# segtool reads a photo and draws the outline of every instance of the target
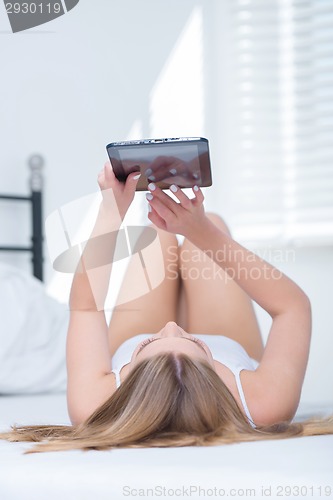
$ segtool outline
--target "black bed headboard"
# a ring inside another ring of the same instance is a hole
[[[32,228],[31,246],[0,246],[0,251],[7,251],[32,252],[32,257],[33,273],[35,277],[43,281],[43,237],[42,214],[42,192],[43,184],[42,169],[44,165],[44,159],[39,155],[33,155],[28,160],[28,165],[31,170],[30,179],[30,196],[12,195],[4,195],[0,194],[0,199],[11,201],[18,201],[29,202],[31,208]]]

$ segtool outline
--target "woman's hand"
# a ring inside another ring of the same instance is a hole
[[[179,203],[175,201],[152,182],[148,186],[149,192],[146,196],[150,207],[148,217],[150,221],[160,228],[169,232],[183,235],[189,239],[203,228],[203,224],[210,220],[206,216],[203,205],[204,197],[201,190],[196,186],[192,187],[195,198],[189,199],[180,188],[174,185],[169,187],[179,201]]]
[[[184,187],[190,187],[200,179],[200,174],[199,165],[197,164],[192,165],[191,161],[187,162],[177,157],[169,156],[158,156],[143,173],[143,174],[147,176],[149,181],[156,182],[162,181],[167,184],[180,184]]]
[[[103,203],[106,208],[115,209],[115,202],[121,218],[123,220],[129,207],[133,201],[136,187],[140,175],[138,172],[134,172],[128,176],[125,183],[121,182],[116,178],[111,166],[111,162],[107,162],[98,175],[98,183],[102,193],[103,199]]]

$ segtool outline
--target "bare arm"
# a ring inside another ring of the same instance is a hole
[[[111,363],[108,341],[108,328],[105,317],[104,305],[108,289],[113,257],[118,230],[128,207],[134,196],[135,184],[131,177],[126,185],[128,191],[124,194],[124,186],[119,185],[114,176],[109,164],[107,164],[103,174],[99,179],[99,186],[104,190],[103,197],[93,231],[85,247],[73,279],[70,297],[70,318],[67,339],[66,355],[68,380],[67,385],[67,400],[69,415],[72,422],[77,424],[84,420],[111,395],[115,388],[114,374],[110,373]]]
[[[179,204],[157,188],[151,191],[154,197],[150,203],[153,209],[150,215],[150,220],[163,229],[184,235],[195,245],[207,254],[232,277],[247,294],[271,315],[273,322],[259,367],[251,376],[251,399],[260,402],[251,412],[256,423],[265,424],[292,418],[297,409],[308,358],[311,334],[311,311],[309,299],[299,286],[273,266],[239,244],[213,224],[205,215],[203,207],[203,196],[200,190],[194,192],[196,197],[190,201],[179,188],[175,194],[179,200]]]
[[[280,420],[288,420],[292,418],[297,410],[308,359],[311,335],[311,309],[309,299],[299,286],[277,269],[234,241],[231,237],[220,230],[209,221],[203,227],[201,232],[193,233],[192,242],[202,250],[207,251],[222,268],[240,285],[247,294],[269,313],[273,320],[260,365],[252,377],[252,385],[255,389],[251,399],[260,401],[260,404],[253,408],[252,415],[257,424],[270,424]]]

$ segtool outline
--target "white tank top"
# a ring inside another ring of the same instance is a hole
[[[256,427],[247,406],[240,378],[240,372],[245,369],[253,371],[258,367],[259,363],[248,355],[244,348],[237,342],[225,336],[219,335],[196,334],[192,335],[206,343],[210,350],[214,359],[229,368],[235,377],[238,390],[245,413],[252,427]],[[113,373],[115,374],[117,387],[120,387],[120,372],[123,366],[130,362],[134,350],[139,343],[152,336],[154,334],[139,334],[127,340],[121,345],[113,355],[111,364]]]

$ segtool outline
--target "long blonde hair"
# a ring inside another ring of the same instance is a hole
[[[12,426],[12,430],[6,433],[0,433],[0,438],[15,442],[20,441],[42,442],[24,453],[29,453],[78,449],[87,450],[104,450],[116,448],[205,446],[266,439],[272,439],[333,433],[333,416],[323,419],[314,419],[301,423],[279,422],[273,425],[253,428],[243,414],[231,393],[214,370],[205,362],[192,359],[184,354],[171,352],[154,356],[141,362],[131,371],[122,384],[87,420],[80,424],[71,426]]]

